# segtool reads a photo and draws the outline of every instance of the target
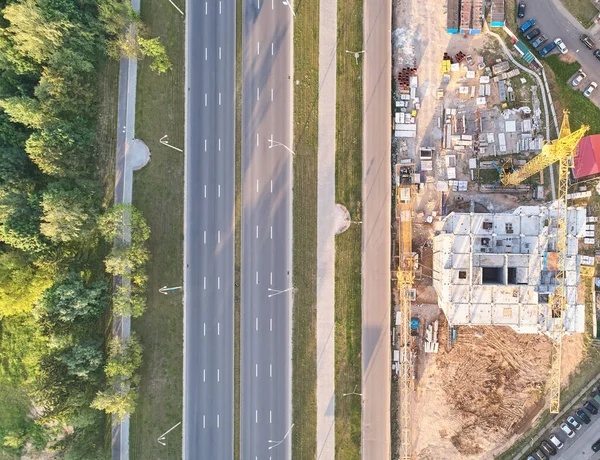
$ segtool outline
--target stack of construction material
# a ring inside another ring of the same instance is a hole
[[[424,349],[425,353],[438,353],[439,348],[438,335],[438,319],[432,324],[428,325],[425,336],[425,340]]]
[[[409,67],[405,67],[398,73],[398,80],[400,92],[410,92],[411,82],[411,77],[416,76],[417,68]]]
[[[459,28],[460,0],[448,0],[447,5],[447,33],[455,34],[458,33]]]

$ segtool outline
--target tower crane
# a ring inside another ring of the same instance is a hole
[[[556,250],[558,255],[558,263],[554,295],[549,299],[552,315],[552,326],[551,330],[553,349],[551,364],[550,399],[550,413],[560,413],[561,369],[563,321],[566,306],[566,289],[565,282],[567,235],[567,197],[569,174],[572,164],[577,144],[589,129],[588,125],[582,125],[578,130],[571,132],[569,121],[568,111],[564,110],[563,119],[558,139],[547,143],[543,145],[542,152],[516,171],[510,172],[503,170],[500,174],[500,181],[502,185],[518,185],[524,180],[556,162],[559,162],[559,180],[557,206]]]
[[[411,423],[411,403],[412,397],[410,393],[412,378],[412,355],[410,343],[411,300],[410,293],[414,280],[414,263],[412,249],[412,218],[413,202],[410,169],[404,171],[400,170],[397,175],[396,204],[398,210],[399,230],[399,263],[397,277],[397,284],[399,292],[400,314],[399,338],[400,354],[399,370],[400,388],[400,430],[401,460],[412,460]]]

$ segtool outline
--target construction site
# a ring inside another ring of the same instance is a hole
[[[584,334],[592,321],[586,302],[593,287],[596,222],[587,201],[596,182],[581,186],[573,183],[570,173],[577,144],[586,134],[588,127],[569,123],[569,113],[560,114],[560,131],[547,138],[542,100],[544,95],[532,76],[514,65],[493,37],[483,33],[476,2],[448,2],[443,12],[434,3],[401,2],[394,5],[393,56],[395,82],[392,123],[395,232],[393,249],[394,327],[392,332],[393,368],[399,395],[399,459],[493,458],[529,427],[544,408],[558,414],[561,402],[561,390],[585,355]],[[501,21],[501,2],[493,2],[494,20]],[[455,17],[457,32],[447,30]],[[461,13],[452,12],[460,5]]]

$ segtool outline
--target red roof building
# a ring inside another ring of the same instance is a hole
[[[576,149],[577,154],[574,159],[574,165],[573,174],[576,179],[580,179],[586,177],[595,175],[600,173],[600,134],[588,136],[581,139]]]

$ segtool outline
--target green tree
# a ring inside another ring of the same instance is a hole
[[[131,335],[128,339],[122,339],[115,337],[110,341],[107,361],[105,367],[105,373],[109,383],[112,385],[121,384],[128,384],[130,385],[138,383],[139,377],[136,373],[142,361],[142,347],[135,335]]]
[[[132,244],[130,247],[122,243],[116,243],[111,252],[105,259],[106,272],[116,276],[129,276],[141,270],[148,261],[150,257],[149,251],[146,247],[139,244]]]
[[[132,414],[135,412],[137,397],[137,393],[133,390],[120,390],[113,388],[109,388],[103,391],[99,391],[91,403],[91,407],[96,409],[105,411],[106,413],[114,416],[117,422],[119,422],[123,420],[127,414]]]
[[[39,268],[29,263],[22,253],[14,251],[8,251],[0,254],[0,319],[7,316],[17,315],[21,313],[30,311],[33,306],[38,300],[46,289],[50,287],[52,283],[50,274]]]
[[[160,74],[166,72],[172,68],[172,64],[168,57],[164,47],[160,42],[159,36],[151,39],[146,39],[140,36],[138,40],[139,47],[141,56],[153,58],[150,67],[150,69],[155,71]]]
[[[0,191],[0,240],[16,249],[20,249],[29,254],[33,255],[38,254],[47,247],[41,236],[39,229],[40,208],[39,203],[39,194],[30,190],[25,189],[19,190]]]
[[[114,206],[108,211],[100,217],[98,225],[100,231],[102,235],[107,242],[111,243],[116,239],[123,239],[124,235],[124,223],[129,222],[131,237],[131,242],[140,244],[148,240],[150,233],[150,229],[142,213],[130,204],[121,203]]]
[[[30,175],[30,171],[32,166],[24,150],[17,147],[4,147],[0,146],[0,189],[5,189],[3,190],[22,188],[25,184],[24,183]]]
[[[16,96],[4,99],[0,99],[0,106],[9,116],[11,121],[15,123],[19,123],[30,128],[41,128],[48,119],[46,115],[42,111],[41,103],[36,99],[23,96]]]
[[[75,376],[83,380],[88,380],[94,372],[96,372],[104,362],[104,357],[102,351],[94,344],[79,344],[81,345],[76,345],[64,351],[59,355],[58,359],[67,366],[68,372],[70,375]]]
[[[94,185],[90,182],[82,182],[78,184],[70,181],[62,180],[49,185],[47,189],[42,195],[42,213],[40,229],[41,233],[56,243],[63,243],[92,237],[97,215],[97,198]]]
[[[87,318],[96,317],[102,314],[108,302],[108,288],[105,282],[101,280],[85,284],[80,275],[74,274],[69,274],[64,281],[58,282],[45,292],[38,303],[40,310],[52,322],[56,321],[64,323],[72,323],[77,320]]]
[[[130,316],[137,318],[142,316],[146,308],[146,300],[139,294],[132,292],[132,288],[120,285],[118,285],[113,295],[113,305],[112,310],[114,314],[121,316]]]
[[[7,31],[14,43],[15,49],[35,62],[40,63],[47,61],[52,54],[62,45],[64,33],[72,26],[68,22],[48,21],[41,12],[38,0],[20,0],[7,5],[2,12],[4,18],[10,22]]]

